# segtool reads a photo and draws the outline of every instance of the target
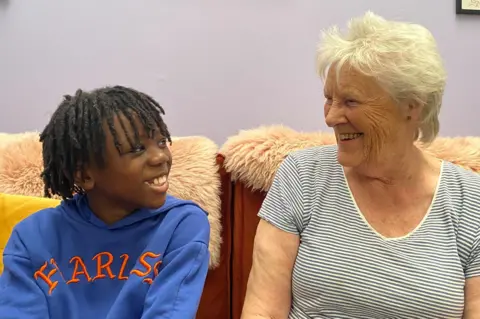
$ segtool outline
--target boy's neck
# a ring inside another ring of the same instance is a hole
[[[97,196],[93,192],[86,195],[88,199],[88,203],[91,210],[95,215],[107,225],[111,225],[121,220],[132,213],[136,209],[126,209],[122,206],[120,202],[114,203],[103,196]]]

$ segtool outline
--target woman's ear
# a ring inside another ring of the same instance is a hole
[[[408,103],[407,114],[406,119],[409,121],[413,121],[417,122],[421,120],[421,115],[423,107],[419,102],[415,101],[410,101],[412,102]]]

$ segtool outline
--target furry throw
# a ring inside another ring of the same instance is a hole
[[[220,198],[221,186],[216,159],[218,148],[214,142],[204,137],[184,137],[180,138],[174,138],[171,148],[173,163],[170,175],[170,194],[179,198],[194,201],[209,213],[209,219],[211,227],[211,232],[209,248],[211,256],[210,263],[210,268],[216,268],[220,261],[220,252],[222,240],[221,235],[221,202]],[[17,135],[0,134],[0,193],[42,197],[44,187],[40,175],[43,169],[42,148],[38,133],[31,132]]]
[[[268,191],[276,171],[285,157],[291,152],[306,148],[324,145],[331,145],[337,143],[333,133],[317,132],[297,132],[290,128],[280,125],[273,126],[263,126],[255,129],[240,131],[238,135],[230,137],[219,152],[225,157],[224,166],[226,171],[231,174],[232,181],[240,181],[253,190]],[[418,145],[423,150],[437,157],[480,173],[480,137],[461,137],[447,138],[438,138],[428,146]]]

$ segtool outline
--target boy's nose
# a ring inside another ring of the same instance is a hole
[[[162,149],[158,147],[153,147],[149,152],[149,156],[148,160],[150,165],[154,166],[161,165],[167,162],[169,159],[168,151],[165,150],[167,149]]]

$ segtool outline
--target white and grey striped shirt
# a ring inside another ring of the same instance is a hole
[[[480,275],[480,175],[444,161],[435,196],[429,211],[419,227],[406,236],[392,239],[384,238],[372,229],[359,212],[346,181],[343,170],[337,160],[337,145],[306,149],[290,154],[281,165],[259,213],[260,217],[285,231],[300,235],[301,241],[292,276],[292,306],[289,319],[333,318],[462,318],[464,303],[464,287],[466,278]]]

